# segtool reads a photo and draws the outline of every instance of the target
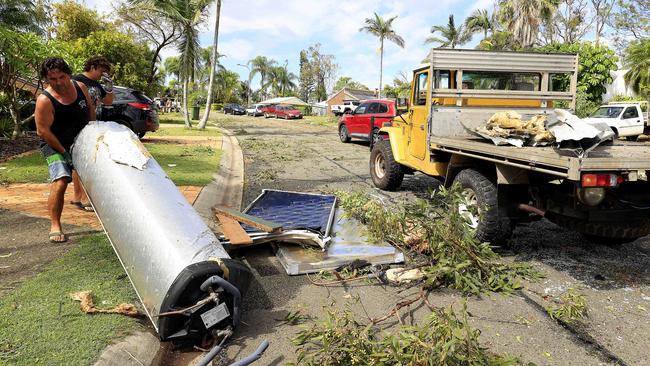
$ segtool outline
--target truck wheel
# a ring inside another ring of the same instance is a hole
[[[572,217],[556,214],[552,212],[547,212],[546,217],[552,222],[566,229],[578,232],[582,234],[590,241],[600,244],[604,244],[615,245],[627,243],[650,234],[650,220],[633,220],[622,222],[592,222]]]
[[[393,191],[399,188],[404,178],[404,174],[400,164],[395,161],[392,151],[390,143],[388,140],[383,140],[376,144],[373,148],[371,153],[369,167],[372,180],[375,186],[383,190]]]
[[[348,133],[348,130],[346,125],[342,124],[339,128],[339,136],[342,143],[346,143],[350,142],[351,139]]]
[[[459,206],[459,211],[468,218],[469,226],[475,230],[475,235],[476,239],[482,242],[489,242],[495,244],[503,244],[510,235],[512,229],[508,219],[500,217],[498,210],[498,191],[496,185],[482,174],[474,169],[465,169],[458,173],[453,182],[458,183],[462,187],[466,202],[465,205]]]

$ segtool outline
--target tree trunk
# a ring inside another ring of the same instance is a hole
[[[9,110],[14,123],[14,130],[13,128],[11,139],[14,140],[19,136],[21,129],[20,116],[18,107],[17,102],[17,97],[15,83],[12,83],[11,89],[10,100],[10,106]]]
[[[383,78],[383,46],[384,42],[383,37],[380,41],[381,45],[380,46],[380,77],[378,93],[378,99],[381,99],[382,86]]]
[[[215,29],[214,34],[212,56],[208,89],[208,92],[204,114],[197,126],[200,129],[205,129],[209,116],[211,109],[211,105],[213,93],[213,88],[216,65],[218,60],[218,54],[217,50],[218,42],[219,28],[220,14],[221,4],[221,0],[216,0],[216,12]]]
[[[183,82],[183,112],[185,123],[186,128],[191,128],[192,126],[190,119],[188,107],[188,93],[189,81],[186,76],[186,78]]]

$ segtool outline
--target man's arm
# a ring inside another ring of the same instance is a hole
[[[113,82],[111,78],[109,77],[107,73],[103,73],[102,78],[103,84],[102,89],[105,94],[102,98],[102,103],[105,105],[112,105],[113,101]]]
[[[108,93],[108,91],[105,96],[102,100],[103,104],[106,105],[112,105],[113,101],[113,92]]]
[[[35,109],[35,122],[38,136],[39,136],[51,147],[55,150],[61,153],[65,153],[65,149],[55,135],[51,131],[51,127],[54,120],[54,113],[52,103],[45,95],[41,94],[37,99]]]
[[[96,109],[94,104],[91,98],[90,97],[89,92],[87,87],[84,83],[78,82],[78,84],[84,94],[88,106],[88,111],[89,121],[95,121],[96,119]]]

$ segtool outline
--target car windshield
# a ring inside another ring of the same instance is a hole
[[[597,111],[593,113],[590,117],[595,118],[616,118],[620,115],[623,110],[623,107],[619,107],[603,106],[604,107],[600,107]]]

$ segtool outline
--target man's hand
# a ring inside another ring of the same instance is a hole
[[[67,151],[63,151],[65,152],[62,154],[65,161],[70,167],[73,167],[73,163],[71,154]]]
[[[112,93],[113,91],[113,82],[112,80],[106,72],[104,72],[101,79],[103,83],[103,87],[106,92],[108,93]]]

